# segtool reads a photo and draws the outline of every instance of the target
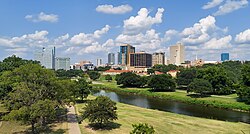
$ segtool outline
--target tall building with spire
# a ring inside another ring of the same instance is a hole
[[[184,63],[185,59],[185,48],[183,44],[179,43],[175,44],[177,45],[170,46],[170,64],[179,65],[181,65],[181,63]]]

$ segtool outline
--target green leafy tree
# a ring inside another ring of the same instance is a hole
[[[146,124],[148,123],[142,124],[144,123],[141,123],[137,124],[132,124],[133,130],[129,133],[132,134],[154,134],[155,132],[154,128],[153,127],[153,126]]]
[[[88,74],[90,78],[90,79],[95,80],[99,79],[100,77],[100,73],[99,73],[95,71],[89,71]]]
[[[80,79],[79,79],[77,83],[78,85],[76,93],[76,96],[81,98],[82,101],[84,98],[88,98],[87,97],[90,93],[90,89],[91,91],[92,87],[89,82],[86,81],[86,79],[82,78]]]
[[[185,69],[179,70],[181,71],[177,73],[177,85],[184,85],[186,86],[190,84],[196,77],[196,69],[192,68],[190,69]]]
[[[116,103],[111,100],[107,97],[103,96],[98,96],[96,99],[91,101],[87,102],[86,107],[83,109],[84,111],[82,115],[83,119],[85,119],[87,118],[91,123],[96,125],[101,128],[106,126],[107,124],[108,123],[114,120],[118,119],[117,116],[116,109],[117,111]]]
[[[152,88],[152,91],[175,91],[176,85],[176,83],[174,79],[172,79],[172,77],[170,75],[166,74],[163,74],[159,75],[155,75],[151,76],[151,77],[148,84],[149,87]]]
[[[242,101],[244,101],[248,104],[250,104],[250,64],[244,64],[242,68],[242,83],[240,84],[240,88],[237,89],[236,92],[239,97]]]
[[[202,79],[196,79],[188,85],[188,92],[193,92],[198,93],[202,96],[210,93],[213,91],[212,86],[209,82],[209,81]]]
[[[112,79],[111,75],[107,74],[109,75],[105,75],[105,80],[110,81],[108,82],[112,81]]]
[[[140,76],[134,73],[130,72],[124,72],[126,73],[122,73],[117,77],[116,81],[117,79],[117,83],[118,85],[122,84],[125,87],[141,87],[145,86],[146,82],[145,84],[145,79],[140,77]]]
[[[17,110],[13,110],[6,116],[3,118],[10,120],[15,120],[20,121],[26,124],[30,124],[32,127],[32,133],[38,133],[35,129],[35,125],[38,123],[43,126],[44,126],[50,122],[51,120],[55,119],[56,115],[55,106],[56,108],[56,102],[49,100],[45,99],[47,100],[40,100],[30,106],[24,106]]]
[[[177,66],[172,64],[166,65],[158,65],[158,64],[152,67],[154,68],[151,68],[155,71],[157,71],[161,72],[166,73],[171,70],[176,70],[178,67]]]
[[[19,121],[25,122],[31,125],[34,134],[34,127],[38,124],[46,125],[56,111],[55,107],[63,104],[68,98],[64,96],[66,92],[58,85],[60,84],[57,80],[55,76],[54,71],[42,68],[39,64],[27,64],[15,69],[11,72],[7,73],[6,76],[11,76],[5,80],[13,90],[7,94],[4,101],[5,105],[8,110],[10,114],[7,115],[8,119],[13,119]]]
[[[230,79],[229,78],[226,72],[223,68],[215,66],[211,66],[206,68],[200,69],[199,69],[197,74],[197,78],[202,79],[208,80],[211,84],[213,88],[213,90],[212,94],[230,94],[232,93],[233,81]]]

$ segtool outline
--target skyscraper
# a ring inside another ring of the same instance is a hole
[[[39,61],[41,65],[48,69],[55,69],[55,47],[52,49],[48,49],[42,48],[44,49],[35,51],[34,55],[34,59],[37,61]]]
[[[55,70],[63,69],[64,70],[70,70],[70,58],[66,58],[56,57],[55,60]]]
[[[224,61],[222,62],[227,61],[229,60],[229,53],[222,53],[221,56],[221,61]]]
[[[152,66],[159,64],[160,65],[165,65],[165,53],[161,52],[157,53],[153,53],[152,58]]]
[[[170,64],[179,65],[181,65],[181,63],[184,63],[185,57],[184,59],[185,53],[185,49],[184,45],[180,44],[182,43],[177,43],[176,45],[172,46],[170,46]]]
[[[132,46],[128,44],[124,44],[120,46],[120,50],[119,54],[118,58],[119,56],[118,60],[118,64],[125,66],[129,65],[127,66],[129,66],[130,60],[130,55],[131,53],[135,53],[135,47]]]
[[[147,68],[152,67],[152,55],[144,52],[138,52],[134,53],[131,53],[130,56],[130,66],[132,67],[143,68]]]
[[[115,54],[113,53],[109,53],[108,56],[108,64],[110,65],[114,65],[115,63]]]
[[[97,65],[97,67],[102,65],[102,59],[98,58],[97,61],[96,67]]]

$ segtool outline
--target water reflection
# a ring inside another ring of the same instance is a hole
[[[207,118],[216,119],[225,121],[240,122],[250,123],[250,113],[246,113],[234,111],[231,111],[217,108],[205,107],[206,106],[188,104],[174,101],[170,101],[162,99],[159,99],[148,97],[138,95],[130,94],[121,94],[113,92],[107,92],[103,90],[100,91],[94,94],[95,96],[99,96],[101,95],[106,96],[113,100],[114,101],[123,103],[137,106],[145,108],[156,109],[158,110],[171,112],[181,114],[192,116]]]

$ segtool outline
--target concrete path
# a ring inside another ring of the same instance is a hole
[[[75,110],[74,106],[69,107],[67,108],[68,112],[67,114],[68,126],[68,130],[69,134],[81,134],[80,130],[76,116]]]

